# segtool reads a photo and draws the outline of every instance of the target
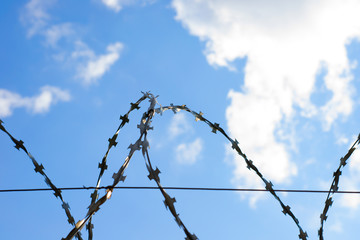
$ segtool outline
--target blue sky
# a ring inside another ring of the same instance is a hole
[[[256,1],[204,1],[108,0],[72,1],[21,0],[0,2],[0,26],[4,34],[0,41],[0,116],[7,130],[23,141],[36,160],[44,165],[46,173],[57,187],[95,186],[98,174],[98,165],[107,150],[108,142],[120,123],[119,116],[129,111],[130,105],[142,96],[141,91],[151,91],[162,105],[183,104],[194,110],[203,112],[205,117],[220,124],[232,137],[237,139],[241,148],[276,189],[329,189],[333,172],[359,133],[360,103],[359,95],[360,5],[357,1]],[[154,117],[149,137],[151,162],[160,169],[162,186],[263,188],[264,184],[247,168],[242,158],[237,157],[223,136],[211,133],[210,128],[187,113],[169,111]],[[177,200],[175,206],[187,228],[200,239],[298,239],[296,226],[269,193],[200,192],[168,190],[169,194]],[[93,218],[94,239],[184,239],[185,235],[165,208],[160,191],[140,190],[115,190],[111,198]],[[0,235],[2,239],[62,239],[73,228],[68,223],[60,202],[49,192],[1,193]],[[0,133],[0,189],[47,187],[40,175],[35,173],[31,162],[24,153],[16,150],[7,135]],[[352,239],[360,234],[358,229],[360,198],[354,195],[336,195],[325,226],[325,239]],[[285,204],[289,205],[311,239],[316,239],[326,195],[320,194],[289,193],[279,195]],[[103,176],[102,185],[109,185],[128,153],[127,147],[140,136],[136,126],[148,106],[147,100],[139,110],[130,115],[130,123],[119,132],[118,144],[108,155],[108,169]],[[122,186],[156,186],[148,178],[143,156],[137,151],[126,171],[127,179]],[[340,190],[356,190],[360,188],[360,155],[357,149],[340,177]],[[87,214],[91,191],[63,191],[63,196],[77,222]]]

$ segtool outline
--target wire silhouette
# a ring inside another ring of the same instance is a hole
[[[149,92],[143,93],[142,91],[143,96],[137,101],[131,104],[130,110],[124,115],[120,117],[121,122],[113,137],[108,139],[109,143],[105,154],[98,166],[100,170],[99,171],[96,187],[69,188],[57,188],[45,173],[43,165],[39,165],[35,159],[25,147],[23,141],[15,139],[5,128],[2,121],[0,119],[0,130],[6,133],[15,144],[15,148],[19,150],[22,149],[32,161],[36,172],[40,173],[45,179],[46,183],[54,193],[54,195],[62,201],[62,206],[65,211],[68,221],[73,227],[73,228],[63,240],[69,240],[75,237],[82,240],[80,232],[85,225],[88,231],[88,239],[92,240],[94,227],[91,221],[93,216],[106,201],[110,199],[114,189],[119,188],[155,189],[155,187],[117,187],[118,183],[125,180],[126,177],[124,173],[129,164],[134,153],[141,150],[145,161],[146,167],[149,173],[148,178],[155,181],[157,186],[164,198],[164,203],[166,207],[170,212],[179,226],[184,232],[186,236],[185,240],[194,240],[198,239],[196,235],[191,233],[185,226],[175,208],[174,204],[176,200],[167,194],[166,189],[199,190],[264,191],[268,191],[279,203],[284,214],[290,216],[299,230],[299,239],[306,240],[308,236],[306,232],[301,228],[299,221],[291,210],[290,206],[284,204],[276,192],[307,192],[328,193],[323,211],[320,217],[321,221],[321,225],[318,233],[320,240],[323,240],[323,230],[324,222],[327,218],[326,214],[333,202],[332,195],[336,193],[360,193],[357,191],[338,191],[338,186],[341,173],[341,168],[345,166],[346,162],[355,150],[360,141],[360,133],[357,139],[344,157],[340,159],[340,165],[333,175],[334,177],[329,191],[315,190],[275,190],[271,181],[267,180],[260,171],[239,147],[239,142],[235,139],[230,138],[228,134],[222,129],[218,123],[213,123],[204,117],[202,112],[197,113],[184,105],[178,105],[162,106],[157,101],[157,97]],[[165,110],[171,110],[175,113],[182,110],[190,113],[194,116],[196,121],[201,121],[208,125],[213,133],[219,132],[231,143],[232,149],[236,151],[244,160],[248,169],[253,171],[265,184],[265,189],[247,189],[193,188],[171,187],[163,187],[160,183],[160,171],[157,167],[154,169],[151,163],[148,150],[149,144],[147,138],[148,130],[152,130],[151,122],[156,113],[161,115]],[[143,115],[137,127],[140,131],[140,136],[135,142],[128,147],[130,150],[118,172],[114,173],[112,177],[113,181],[112,185],[104,187],[100,187],[101,179],[107,167],[107,157],[112,147],[117,145],[116,140],[121,128],[125,126],[129,121],[129,114],[134,110],[140,109],[140,105],[145,99],[149,100],[150,104],[147,110]],[[76,223],[70,212],[70,205],[64,201],[60,190],[73,190],[77,189],[93,189],[94,191],[90,196],[91,200],[87,213],[84,218],[80,220]],[[98,189],[106,189],[106,193],[99,199]],[[7,190],[0,190],[0,192],[14,192],[20,190],[12,189]],[[48,190],[50,189],[29,189],[35,191]],[[161,107],[155,108],[157,104]]]

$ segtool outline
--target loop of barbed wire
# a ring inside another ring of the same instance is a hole
[[[180,218],[174,206],[175,198],[170,197],[161,184],[159,176],[160,172],[158,168],[154,169],[151,163],[148,150],[149,146],[149,142],[147,139],[148,130],[152,130],[151,123],[153,117],[156,113],[161,115],[165,110],[171,110],[175,113],[182,110],[190,113],[194,116],[196,121],[201,121],[208,125],[213,133],[219,132],[230,142],[232,147],[244,160],[248,169],[253,171],[265,183],[265,190],[269,192],[279,203],[284,214],[290,216],[295,223],[299,230],[299,239],[303,240],[307,240],[308,235],[301,227],[299,221],[290,209],[290,206],[284,204],[276,192],[271,181],[267,180],[254,164],[239,147],[239,142],[235,139],[230,138],[228,134],[222,129],[218,123],[214,123],[205,118],[201,111],[198,113],[192,110],[185,105],[177,105],[163,106],[157,102],[157,97],[149,92],[142,92],[143,96],[137,101],[131,104],[129,111],[124,115],[120,117],[121,122],[114,135],[108,139],[109,144],[105,154],[98,166],[100,168],[96,185],[91,195],[91,202],[88,207],[88,211],[84,218],[80,220],[76,223],[70,212],[70,205],[64,201],[60,189],[56,187],[45,173],[43,165],[38,163],[35,159],[25,147],[24,142],[13,137],[5,128],[2,121],[0,119],[0,129],[8,135],[14,143],[16,149],[24,151],[32,161],[36,171],[45,178],[45,183],[54,191],[54,195],[61,200],[63,210],[64,208],[69,223],[74,227],[63,240],[69,240],[75,237],[80,240],[82,240],[80,231],[86,225],[88,232],[88,239],[92,240],[93,236],[93,230],[92,217],[106,201],[110,199],[114,189],[115,189],[120,181],[124,181],[126,177],[124,173],[129,164],[132,157],[135,152],[141,150],[144,158],[146,167],[149,173],[148,178],[155,181],[157,186],[164,198],[165,207],[170,211],[178,225],[184,232],[186,236],[185,240],[198,240],[197,236],[189,232]],[[100,187],[101,179],[107,167],[107,158],[111,148],[117,145],[116,140],[121,129],[125,124],[129,122],[129,114],[134,110],[140,108],[139,104],[146,99],[151,103],[146,112],[144,112],[139,125],[136,126],[140,131],[140,136],[134,143],[129,145],[129,152],[118,172],[114,173],[112,177],[113,181],[112,185],[105,187]],[[326,214],[333,203],[332,197],[334,193],[338,192],[338,186],[342,168],[346,165],[348,160],[356,148],[355,147],[360,141],[360,133],[358,138],[354,143],[345,156],[340,159],[340,163],[338,168],[333,175],[333,180],[325,202],[325,206],[320,216],[321,222],[321,226],[318,232],[320,240],[323,240],[323,230],[324,222],[327,218]],[[107,192],[99,199],[98,189],[105,188]],[[155,108],[157,103],[160,107]]]
[[[62,203],[62,205],[61,205],[64,210],[67,217],[68,223],[74,226],[75,226],[75,221],[70,211],[70,205],[66,202],[65,202],[60,189],[57,188],[46,174],[44,171],[45,169],[43,165],[38,163],[31,153],[25,148],[23,140],[18,140],[11,135],[5,128],[3,125],[3,121],[1,119],[0,121],[0,129],[8,135],[15,145],[14,147],[19,150],[21,149],[25,152],[32,162],[35,168],[35,172],[41,174],[44,178],[45,182],[54,192],[55,197],[60,199]],[[77,239],[82,240],[81,233],[78,233],[75,235]]]
[[[340,158],[340,162],[338,167],[336,171],[333,174],[333,179],[330,188],[328,192],[323,211],[320,216],[320,223],[321,225],[318,231],[318,235],[320,240],[324,240],[323,233],[324,223],[327,219],[327,213],[330,207],[332,206],[333,202],[333,196],[337,191],[338,193],[339,186],[339,182],[340,176],[342,173],[341,169],[344,168],[347,163],[347,161],[355,150],[356,149],[356,145],[359,145],[360,139],[360,135],[359,133],[358,137],[349,149],[345,156]]]

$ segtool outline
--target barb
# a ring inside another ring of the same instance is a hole
[[[290,206],[284,204],[273,188],[272,182],[267,180],[253,163],[242,151],[239,146],[239,142],[236,139],[234,140],[228,136],[228,134],[222,129],[218,123],[213,123],[204,117],[202,112],[197,113],[184,105],[176,105],[170,104],[170,106],[166,106],[159,108],[155,109],[155,112],[161,114],[167,110],[172,110],[175,115],[178,111],[183,110],[190,113],[195,117],[195,121],[201,121],[206,123],[210,127],[212,132],[216,134],[218,130],[232,145],[232,147],[245,161],[249,170],[253,170],[265,184],[265,189],[272,194],[275,199],[277,200],[282,208],[282,212],[286,215],[290,216],[297,226],[299,230],[299,236],[298,234],[299,239],[306,240],[308,236],[306,232],[301,227],[298,220],[290,209]]]
[[[333,202],[333,196],[337,191],[338,193],[339,186],[338,188],[340,176],[342,173],[341,169],[344,168],[347,163],[347,161],[355,150],[356,148],[355,146],[359,144],[360,142],[360,134],[359,134],[357,139],[350,148],[344,157],[342,157],[341,156],[339,165],[337,169],[333,174],[333,180],[331,184],[330,188],[328,192],[323,211],[320,216],[320,227],[318,231],[318,235],[320,240],[324,240],[323,233],[324,223],[327,219],[327,213],[330,207],[332,206]]]
[[[140,98],[134,103],[129,103],[132,105],[126,114],[122,116],[121,114],[120,118],[121,122],[115,133],[112,138],[109,138],[108,141],[109,142],[107,150],[103,158],[102,159],[101,163],[99,163],[98,167],[100,170],[97,181],[96,187],[92,194],[90,195],[91,201],[89,207],[95,203],[99,196],[97,187],[98,189],[99,185],[100,187],[101,179],[106,169],[108,168],[107,163],[107,158],[111,148],[116,147],[117,143],[116,140],[120,131],[120,130],[125,124],[129,122],[129,115],[132,111],[136,109],[136,110],[140,109],[139,104],[147,98],[147,96],[144,92],[142,98]],[[92,217],[89,217],[89,222],[86,228],[88,231],[88,240],[92,240],[93,236],[93,230],[94,226],[92,223]]]
[[[14,147],[19,150],[21,149],[25,152],[32,162],[35,168],[35,172],[41,174],[44,178],[45,182],[54,192],[55,197],[60,199],[62,203],[62,205],[61,205],[64,210],[67,217],[68,223],[74,226],[75,226],[75,221],[70,211],[70,207],[68,203],[64,201],[63,197],[61,193],[61,190],[55,186],[47,175],[44,171],[45,169],[43,165],[38,163],[34,157],[32,155],[26,148],[23,141],[22,140],[18,140],[11,135],[5,128],[3,125],[3,122],[0,118],[0,129],[8,135],[15,145]],[[79,233],[80,234],[76,234],[76,238],[80,240],[82,240],[81,234]]]

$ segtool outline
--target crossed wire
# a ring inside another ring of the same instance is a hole
[[[108,148],[101,162],[98,166],[100,169],[96,185],[93,192],[90,196],[91,200],[86,216],[75,224],[75,220],[71,214],[69,204],[65,202],[61,194],[61,190],[54,185],[45,173],[43,165],[38,163],[35,159],[25,147],[23,141],[15,138],[7,131],[3,125],[3,121],[0,120],[0,130],[6,133],[15,144],[15,148],[19,150],[22,149],[32,161],[35,168],[34,170],[43,176],[47,185],[54,191],[54,195],[61,200],[63,210],[64,208],[69,223],[74,227],[63,240],[69,240],[75,237],[80,240],[82,240],[80,230],[86,225],[88,232],[88,239],[92,240],[93,236],[93,230],[92,217],[108,199],[110,199],[113,191],[119,182],[125,180],[124,172],[128,166],[133,155],[137,151],[142,150],[142,154],[144,158],[147,169],[149,173],[148,178],[155,181],[164,198],[164,203],[166,207],[171,213],[179,226],[184,232],[186,236],[185,240],[198,240],[197,236],[190,233],[180,218],[174,206],[176,199],[169,196],[160,182],[159,174],[162,172],[157,168],[154,170],[151,163],[148,151],[149,145],[147,138],[148,131],[154,128],[150,126],[152,118],[156,114],[161,114],[167,110],[172,110],[175,114],[181,110],[191,113],[195,118],[196,121],[201,121],[208,125],[213,133],[219,132],[231,143],[232,147],[244,160],[248,169],[253,171],[265,183],[265,190],[269,192],[279,203],[284,214],[290,216],[295,223],[299,230],[299,239],[303,240],[307,240],[308,235],[301,227],[299,221],[290,209],[290,206],[284,204],[278,195],[277,195],[272,183],[265,178],[253,163],[239,147],[239,142],[230,138],[226,132],[222,129],[218,123],[213,123],[204,117],[202,112],[197,113],[184,105],[179,105],[161,106],[157,101],[157,97],[149,92],[143,93],[142,91],[143,96],[137,101],[131,104],[130,110],[124,115],[120,117],[121,122],[113,137],[108,139],[109,143]],[[112,147],[117,145],[116,140],[121,128],[129,121],[129,115],[134,109],[139,110],[139,105],[144,99],[149,99],[150,105],[148,109],[143,115],[140,122],[137,126],[140,130],[140,136],[134,144],[130,144],[129,148],[130,150],[123,164],[116,174],[115,172],[112,177],[114,180],[112,185],[105,187],[100,187],[101,179],[107,167],[107,157]],[[341,173],[341,168],[345,167],[347,161],[355,150],[360,141],[360,133],[357,139],[350,148],[345,156],[340,159],[340,163],[338,169],[334,172],[331,186],[328,192],[323,211],[320,216],[321,224],[318,234],[320,240],[323,240],[323,234],[324,222],[327,218],[326,214],[333,203],[332,197],[334,193],[338,192],[338,186]],[[98,189],[106,188],[106,193],[99,199]],[[156,104],[161,107],[155,108]]]

